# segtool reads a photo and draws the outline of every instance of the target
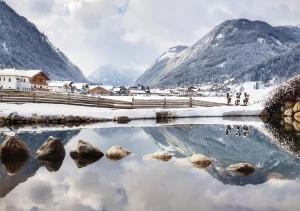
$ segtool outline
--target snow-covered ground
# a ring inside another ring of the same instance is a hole
[[[40,115],[68,115],[85,116],[99,118],[105,118],[112,119],[116,117],[123,116],[127,116],[132,119],[156,119],[156,112],[168,111],[178,118],[183,117],[211,117],[234,116],[256,116],[260,114],[263,108],[262,104],[258,104],[250,106],[230,106],[208,107],[187,108],[169,109],[113,109],[92,107],[88,107],[68,105],[46,104],[36,104],[32,103],[20,104],[16,104],[0,103],[0,115],[8,115],[14,112],[24,116],[32,116],[33,114]]]

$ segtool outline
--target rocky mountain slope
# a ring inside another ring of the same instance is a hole
[[[25,69],[42,69],[51,79],[58,80],[70,80],[78,82],[86,81],[86,79],[78,67],[73,64],[61,51],[53,46],[45,35],[40,32],[33,23],[29,22],[26,18],[20,16],[4,2],[0,1],[0,69],[8,68]]]
[[[300,42],[300,28],[296,27],[286,26],[275,27],[265,22],[259,21],[252,21],[245,19],[235,19],[226,21],[217,26],[192,46],[184,50],[164,63],[161,64],[157,59],[154,64],[135,82],[152,86],[165,86],[169,87],[181,85],[197,84],[210,81],[221,82],[227,79],[241,77],[241,73],[247,72],[251,68],[260,64],[270,62],[270,59],[283,55],[295,48]],[[284,64],[279,71],[283,72],[282,68],[288,68],[288,64]],[[262,71],[258,67],[257,71]],[[300,73],[300,68],[296,71]],[[273,75],[268,75],[271,79]],[[277,74],[277,72],[272,73]]]
[[[133,85],[136,79],[136,75],[134,74],[134,70],[124,70],[122,69],[121,71],[114,67],[109,65],[108,65],[97,68],[93,73],[88,76],[88,78],[92,83],[96,83],[104,85],[112,85],[116,86],[123,85]],[[130,75],[125,73],[130,72]]]

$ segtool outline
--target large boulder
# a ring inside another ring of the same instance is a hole
[[[237,172],[243,175],[247,175],[245,176],[252,174],[255,170],[255,166],[249,163],[236,163],[238,164],[233,164],[227,167],[226,169],[230,171]]]
[[[106,155],[107,158],[114,160],[119,160],[124,158],[131,154],[131,152],[127,149],[120,146],[112,146],[111,148],[107,150]]]
[[[50,136],[46,142],[37,150],[36,154],[36,158],[42,160],[63,160],[65,156],[65,151],[64,147],[61,142],[57,138]]]
[[[77,144],[77,145],[76,149],[72,150],[70,153],[70,155],[75,162],[78,168],[84,167],[97,161],[101,158],[102,158],[104,154],[97,148],[90,144],[81,140],[79,140]]]
[[[172,157],[172,156],[169,152],[165,151],[159,151],[157,152],[152,154],[151,157],[155,159],[165,161],[169,161]]]
[[[208,157],[204,155],[200,154],[193,154],[192,156],[187,159],[191,162],[191,163],[197,167],[204,168],[205,168],[211,165],[213,160]]]

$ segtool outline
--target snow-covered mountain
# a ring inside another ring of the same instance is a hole
[[[77,66],[76,66],[58,49],[53,46],[45,35],[38,30],[34,24],[30,22],[24,17],[20,16],[4,2],[0,0],[0,69],[8,68],[25,69],[42,69],[51,79],[58,80],[70,80],[78,82],[87,81],[82,73]]]
[[[133,85],[137,77],[136,78],[135,70],[123,69],[119,69],[114,67],[110,65],[105,65],[107,66],[102,66],[97,69],[91,74],[87,78],[93,83],[98,83],[104,85],[116,85],[114,86],[123,85]]]
[[[169,58],[163,62],[159,59],[138,79],[136,83],[153,86],[171,86],[195,84],[212,81],[221,82],[230,78],[237,78],[240,74],[245,72],[256,65],[270,61],[270,59],[283,55],[295,48],[300,42],[300,27],[284,26],[274,27],[265,22],[259,21],[252,21],[245,19],[235,19],[226,21],[217,26],[196,43],[190,47]],[[282,67],[288,69],[288,63]],[[300,73],[300,67],[296,72]],[[282,73],[285,70],[279,69]],[[256,70],[261,72],[261,69]]]

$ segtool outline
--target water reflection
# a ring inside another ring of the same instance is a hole
[[[60,138],[64,143],[67,154],[76,146],[78,139],[87,141],[104,152],[113,145],[121,145],[134,153],[119,162],[111,161],[104,157],[92,164],[78,169],[71,157],[67,155],[59,170],[51,173],[46,169],[31,156],[26,164],[17,175],[10,176],[6,174],[5,170],[1,169],[0,188],[2,199],[0,203],[0,210],[144,210],[297,210],[300,194],[300,186],[299,182],[300,168],[299,159],[271,142],[268,136],[251,126],[195,125],[181,125],[181,126],[134,128],[118,128],[86,129],[70,132],[49,132],[37,134],[29,133],[18,134],[28,144],[32,153],[36,151],[50,135]],[[241,161],[253,163],[258,167],[254,174],[247,176],[237,175],[225,170],[227,166]],[[205,169],[195,168],[186,158],[194,153],[199,153],[214,158],[213,164]],[[175,157],[166,163],[150,159],[143,159],[145,155],[155,152],[160,149],[174,153]],[[11,183],[5,190],[1,190],[7,183]],[[236,136],[236,131],[238,127],[241,134]],[[14,176],[18,176],[18,180],[11,181]],[[56,169],[50,165],[49,169]]]

